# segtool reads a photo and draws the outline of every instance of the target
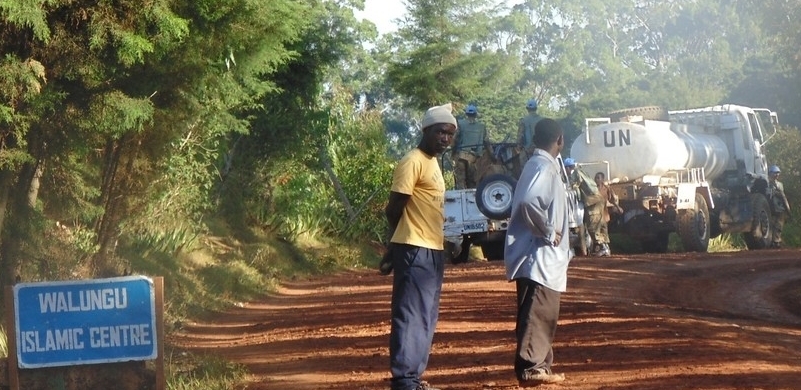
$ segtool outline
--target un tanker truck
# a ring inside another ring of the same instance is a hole
[[[600,171],[605,173],[611,188],[619,198],[623,213],[615,216],[609,224],[609,231],[624,234],[640,242],[645,252],[667,252],[670,233],[677,233],[685,251],[707,252],[710,239],[724,233],[742,234],[748,249],[762,249],[769,245],[771,238],[770,211],[768,196],[767,160],[764,151],[765,142],[775,134],[776,115],[769,110],[727,104],[710,107],[673,111],[657,107],[642,107],[616,111],[607,118],[588,118],[582,134],[573,142],[570,152],[583,171],[591,176]]]

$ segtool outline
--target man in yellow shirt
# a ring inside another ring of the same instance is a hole
[[[449,147],[457,133],[457,123],[450,104],[428,108],[422,121],[423,137],[417,147],[406,154],[395,168],[389,200],[385,211],[391,233],[389,255],[394,273],[391,307],[390,358],[391,390],[436,390],[420,379],[426,367],[438,318],[439,303],[444,273],[443,237],[445,185],[437,157]]]

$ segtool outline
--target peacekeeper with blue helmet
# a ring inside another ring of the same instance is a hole
[[[477,120],[478,112],[477,106],[473,104],[469,104],[465,109],[465,118],[461,118],[458,122],[458,132],[455,138],[451,156],[453,161],[455,185],[455,189],[476,188],[478,180],[476,166],[476,162],[485,150],[492,157],[492,148],[489,139],[488,132],[485,125]]]
[[[535,148],[533,142],[536,124],[543,118],[537,112],[538,108],[538,104],[537,100],[532,98],[527,101],[526,105],[527,115],[522,118],[519,122],[517,140],[519,161],[515,168],[515,176],[518,178],[530,155],[532,155]]]
[[[769,177],[769,184],[768,193],[770,200],[772,219],[772,226],[773,230],[771,248],[781,248],[782,244],[782,235],[783,227],[786,221],[786,217],[790,215],[790,206],[784,191],[783,185],[778,179],[781,172],[780,168],[776,165],[771,165],[768,171]]]

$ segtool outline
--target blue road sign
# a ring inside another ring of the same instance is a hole
[[[151,360],[158,357],[155,306],[155,292],[152,279],[141,276],[128,276],[117,278],[18,284],[13,287],[14,297],[17,346],[19,368],[32,368],[118,362],[140,360]]]

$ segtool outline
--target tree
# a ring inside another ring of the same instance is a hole
[[[503,66],[502,58],[485,44],[490,33],[492,16],[499,10],[491,6],[488,0],[455,1],[411,0],[406,3],[408,16],[402,23],[393,41],[392,51],[396,54],[391,60],[387,76],[390,83],[396,92],[408,98],[410,106],[419,110],[447,102],[454,101],[466,103],[488,86],[492,86]]]
[[[294,40],[308,20],[304,18],[306,4],[290,1],[207,1],[157,0],[144,7],[137,1],[124,0],[96,3],[51,0],[2,3],[1,52],[16,62],[40,63],[46,79],[36,100],[16,109],[20,118],[27,118],[29,131],[17,139],[15,146],[28,145],[26,163],[5,171],[17,185],[10,190],[6,213],[16,223],[3,225],[3,276],[9,278],[18,275],[22,245],[34,233],[12,234],[8,226],[32,226],[26,215],[12,204],[22,204],[20,200],[31,192],[33,178],[42,173],[42,182],[54,184],[40,188],[45,210],[53,213],[51,218],[93,225],[98,249],[93,262],[96,273],[116,272],[110,262],[118,236],[138,218],[144,219],[148,204],[169,189],[157,185],[167,183],[164,162],[173,151],[192,154],[211,149],[217,153],[226,148],[217,146],[232,131],[247,132],[247,121],[236,116],[238,110],[256,105],[259,97],[277,88],[263,76],[274,71],[293,55],[284,45]],[[215,161],[211,160],[199,165],[181,167],[196,172],[183,177],[207,182]],[[204,140],[193,144],[192,150],[171,147],[186,139]],[[77,207],[54,208],[57,203],[73,203]],[[19,88],[32,84],[18,77]]]

